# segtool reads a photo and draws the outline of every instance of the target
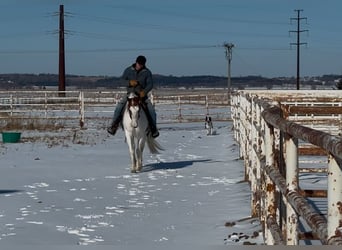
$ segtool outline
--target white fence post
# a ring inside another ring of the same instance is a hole
[[[298,191],[298,139],[293,137],[289,137],[289,135],[285,134],[286,155],[285,159],[286,165],[286,181],[287,189],[290,191],[294,190]],[[287,217],[286,230],[286,237],[287,245],[298,245],[298,216],[295,211],[291,204],[287,202],[286,205],[286,213]]]
[[[82,91],[80,91],[79,96],[79,106],[80,122],[80,127],[83,128],[85,121],[85,116],[84,99],[84,92]]]
[[[13,96],[11,93],[10,98],[10,115],[12,118],[13,114],[13,107],[14,99],[13,101]]]
[[[45,90],[44,94],[44,98],[45,98],[44,102],[45,106],[44,104],[45,115],[44,113],[45,118],[47,118],[48,112],[48,104],[47,106],[48,102],[47,92]]]
[[[245,113],[244,122],[244,139],[242,145],[244,146],[245,154],[244,161],[246,165],[247,180],[250,181],[252,177],[252,174],[251,157],[250,153],[252,149],[251,147],[252,143],[251,138],[251,111],[252,113],[251,103],[247,100],[246,96],[244,99],[244,115]]]
[[[234,138],[238,143],[240,140],[241,135],[241,131],[243,128],[241,124],[241,119],[240,100],[240,95],[233,95],[231,101],[231,115],[233,119]],[[243,155],[241,148],[241,145],[239,145],[239,157],[240,159],[244,156]]]
[[[342,203],[341,205],[342,199],[342,173],[341,169],[333,155],[329,154],[328,163],[328,219],[327,217],[328,223],[328,240],[335,235],[337,230],[342,230]]]
[[[179,95],[178,100],[178,113],[179,111],[178,118],[179,122],[183,121],[182,120],[181,105],[181,100]]]
[[[265,227],[264,234],[265,243],[268,245],[274,245],[274,238],[268,224],[268,220],[270,219],[274,221],[277,219],[276,210],[277,210],[276,197],[275,198],[276,192],[276,187],[268,175],[263,170],[264,182],[264,187],[265,197],[262,198],[265,200],[265,206],[264,210],[265,215],[264,222]],[[264,135],[265,141],[264,139],[265,147],[265,165],[274,167],[275,165],[274,157],[275,151],[274,152],[275,147],[274,138],[274,129],[269,126],[266,122],[262,122],[264,123],[264,129],[265,133]]]
[[[261,182],[260,181],[261,169],[260,171],[261,165],[261,152],[262,154],[260,134],[261,130],[260,121],[261,116],[260,111],[260,107],[254,102],[252,97],[251,104],[251,117],[250,124],[251,128],[250,133],[250,139],[251,145],[249,153],[250,154],[251,168],[252,168],[251,173],[252,178],[250,179],[252,191],[252,217],[259,217],[261,212],[260,207],[261,206],[260,201],[260,197],[261,191],[260,186]]]

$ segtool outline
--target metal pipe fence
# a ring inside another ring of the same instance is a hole
[[[231,105],[235,139],[239,142],[240,156],[244,161],[246,180],[251,184],[251,206],[252,216],[259,217],[263,227],[263,232],[266,244],[297,245],[302,241],[306,243],[312,240],[316,240],[329,245],[342,245],[342,142],[341,131],[342,97],[339,93],[326,91],[285,91],[241,91],[233,94]],[[323,115],[324,119],[317,122],[316,118]],[[311,184],[309,180],[315,179],[315,183]]]

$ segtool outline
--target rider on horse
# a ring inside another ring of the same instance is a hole
[[[153,82],[152,75],[151,71],[145,66],[146,62],[146,58],[141,55],[136,58],[136,62],[127,68],[125,70],[122,76],[123,79],[128,81],[128,86],[127,93],[133,92],[140,96],[142,100],[144,110],[148,119],[152,137],[158,137],[159,135],[156,124],[156,113],[154,108],[152,104],[148,98],[148,93],[152,90],[153,86]],[[123,111],[127,101],[127,97],[123,97],[119,102],[115,110],[113,120],[111,126],[107,130],[109,134],[115,135],[123,116]]]

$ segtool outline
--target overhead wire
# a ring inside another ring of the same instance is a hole
[[[127,5],[110,5],[108,6],[116,9],[120,9],[124,11],[126,10],[131,12],[132,11],[156,14],[165,15],[169,15],[173,17],[179,17],[189,19],[193,19],[211,21],[228,22],[251,24],[261,24],[266,25],[264,24],[273,25],[288,25],[288,22],[272,21],[267,20],[245,19],[240,19],[223,17],[215,16],[209,16],[194,14],[189,14],[188,12],[184,14],[177,12],[169,10],[171,9],[160,8],[146,7],[146,5],[140,6],[136,6],[135,4],[131,5],[125,4]]]
[[[209,34],[213,34],[226,35],[228,31],[218,31],[212,29],[208,30],[200,28],[190,28],[168,25],[162,25],[151,23],[145,23],[125,20],[125,21],[119,19],[89,15],[80,14],[74,13],[73,16],[85,20],[95,22],[114,24],[123,26],[143,28],[175,32],[183,33],[202,34],[208,35]],[[241,35],[271,37],[286,37],[286,35],[278,34],[271,34],[253,33],[233,32],[229,31],[229,35]]]
[[[216,48],[223,47],[220,45],[183,45],[185,46],[181,46],[149,47],[145,47],[117,48],[112,48],[90,49],[77,49],[67,50],[69,54],[70,53],[102,53],[113,52],[134,51],[146,51],[167,50],[174,50],[195,49],[201,49]],[[25,54],[36,53],[43,54],[58,53],[58,50],[6,50],[4,51],[0,50],[0,54]]]
[[[287,35],[267,34],[252,32],[238,32],[207,30],[199,28],[189,28],[166,25],[153,24],[131,21],[123,21],[117,18],[88,15],[70,12],[66,12],[67,17],[95,22],[105,23],[144,28],[183,33],[207,34],[218,34],[223,35],[228,34],[231,36],[242,36],[263,37],[274,37],[283,38],[288,37]],[[70,50],[69,52],[77,53],[119,51],[146,50],[156,50],[199,49],[207,49],[221,47],[223,46],[210,44],[201,45],[167,44],[167,42],[161,42],[166,46],[159,46],[132,48],[112,48],[102,49],[104,48],[94,49]],[[116,35],[87,32],[81,31],[65,30],[65,34],[70,37],[77,36],[92,39],[112,40],[126,42],[135,42],[151,44],[160,44],[162,43],[155,40],[147,40],[120,36],[116,34]],[[221,21],[228,21],[246,23],[270,24],[283,25],[283,22],[274,22],[251,20],[230,19],[219,17],[213,17],[208,20]],[[22,37],[27,37],[41,35],[54,35],[58,34],[58,30],[41,33],[18,33],[14,34],[0,35],[0,39]],[[199,19],[208,18],[200,15],[183,15],[179,13],[167,10],[158,9],[157,13],[167,14],[182,17]],[[289,48],[263,47],[240,47],[236,44],[235,49],[242,50],[290,50]],[[10,51],[0,51],[1,54],[8,53],[36,53],[39,51],[15,50]],[[145,8],[144,11],[150,11],[155,13],[156,10],[149,8]],[[53,49],[46,51],[42,51],[39,53],[52,53]],[[49,17],[58,15],[58,11],[47,16]],[[126,9],[126,6],[116,6],[113,8],[119,8]],[[141,10],[140,7],[135,10]]]
[[[176,26],[155,24],[130,21],[123,21],[119,19],[111,17],[105,17],[81,14],[70,12],[65,12],[65,16],[93,22],[107,23],[112,24],[152,29],[181,33],[185,33],[202,34],[206,35],[210,34],[217,35],[225,35],[228,33],[224,31],[207,30],[200,28],[188,28]],[[78,36],[93,39],[116,40],[116,41],[131,42],[133,41],[141,43],[156,44],[162,43],[155,40],[155,39],[149,41],[135,38],[121,37],[117,35],[103,34],[88,32],[68,30],[65,30],[66,37]],[[217,45],[171,45],[167,45],[168,42],[161,42],[167,46],[163,46],[143,48],[143,49],[156,50],[166,50],[202,48],[203,49],[217,47]],[[54,35],[58,34],[58,30],[41,33],[25,33],[4,35],[6,38],[25,37],[41,35]],[[276,35],[251,33],[235,32],[229,32],[230,35],[247,36],[258,36],[262,37],[269,36],[278,36]],[[82,52],[104,51],[133,50],[128,48],[114,48],[112,49],[96,49],[82,50]],[[177,12],[164,11],[164,14],[168,14],[174,16],[182,16],[182,14],[177,14]],[[202,19],[205,17],[198,15],[193,15],[185,17],[189,18]],[[46,17],[57,16],[60,12],[55,12],[44,16]],[[29,51],[21,50],[15,50],[10,53],[26,53]],[[227,21],[227,19],[217,18],[216,17],[211,20],[218,21]],[[246,23],[251,22],[255,23],[255,20],[245,20]],[[231,21],[241,22],[244,20],[228,20]],[[147,8],[143,11],[155,11]],[[51,53],[51,51],[45,52],[41,53]],[[283,37],[281,34],[279,37]],[[0,38],[4,38],[1,35]],[[37,52],[36,50],[31,52]]]

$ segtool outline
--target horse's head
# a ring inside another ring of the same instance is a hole
[[[128,93],[127,97],[129,106],[131,107],[132,106],[139,106],[141,102],[141,100],[139,96],[135,93],[133,92],[129,92],[131,93]]]
[[[139,112],[140,110],[141,98],[136,94],[132,92],[127,95],[128,103],[128,110],[131,120],[131,124],[134,128],[138,127]]]

